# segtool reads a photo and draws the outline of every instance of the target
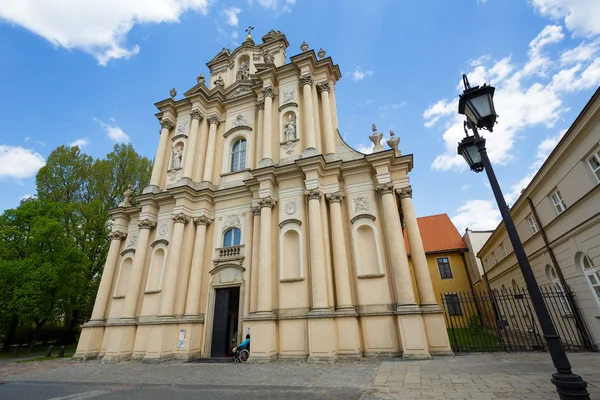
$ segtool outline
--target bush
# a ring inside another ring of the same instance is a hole
[[[472,314],[469,318],[468,323],[469,328],[475,333],[479,334],[483,331],[482,327],[483,328],[480,315],[476,314]]]
[[[75,342],[80,333],[80,328],[72,328],[49,325],[43,327],[39,333],[37,339],[39,341],[44,345],[52,342],[54,343],[67,345]],[[20,327],[17,331],[15,340],[15,344],[23,344],[30,343],[34,335],[35,327],[33,326],[29,326],[25,327]]]

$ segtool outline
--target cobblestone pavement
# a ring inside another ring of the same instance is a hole
[[[372,385],[362,399],[499,399],[505,400],[518,399],[559,399],[554,386],[550,381],[551,375],[555,370],[547,353],[481,353],[438,358],[427,361],[383,361],[379,368]],[[591,399],[600,399],[600,353],[568,354],[574,372],[582,376],[587,381]]]
[[[445,399],[558,399],[550,379],[553,368],[548,353],[489,353],[442,357],[427,361],[369,360],[350,362],[343,361],[332,364],[310,364],[303,362],[277,362],[269,364],[226,364],[182,363],[175,362],[153,365],[130,363],[103,365],[98,361],[76,362],[67,359],[40,362],[0,364],[0,398],[15,398],[6,394],[21,393],[18,398],[47,399],[79,392],[81,398],[120,399],[188,398],[227,399],[243,394],[246,398],[322,399]],[[587,381],[592,399],[600,399],[600,353],[569,354],[573,369]],[[51,390],[57,390],[56,395],[48,396]],[[40,395],[27,397],[26,393],[35,393]]]

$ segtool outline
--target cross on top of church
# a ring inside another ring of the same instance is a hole
[[[250,39],[252,38],[251,33],[252,30],[254,30],[254,27],[250,26],[244,31],[247,33],[246,39]]]

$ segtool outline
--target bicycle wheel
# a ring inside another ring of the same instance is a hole
[[[245,363],[248,360],[249,356],[249,352],[247,350],[243,350],[240,352],[239,359],[242,360],[240,361]]]

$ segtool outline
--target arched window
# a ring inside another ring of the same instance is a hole
[[[236,228],[232,228],[227,230],[224,234],[223,243],[223,247],[238,246],[240,245],[241,241],[241,233],[240,229]]]
[[[600,304],[600,273],[598,270],[599,268],[595,266],[593,262],[589,256],[585,254],[580,254],[580,260],[581,266],[591,288],[594,293],[596,299]]]
[[[231,172],[239,171],[245,168],[246,154],[246,139],[241,139],[236,141],[232,147],[231,168]]]
[[[564,290],[556,272],[555,268],[547,264],[546,269],[547,279],[551,282],[551,286],[554,290],[558,296],[561,302],[563,309],[565,313],[571,313],[570,306],[564,293]]]

